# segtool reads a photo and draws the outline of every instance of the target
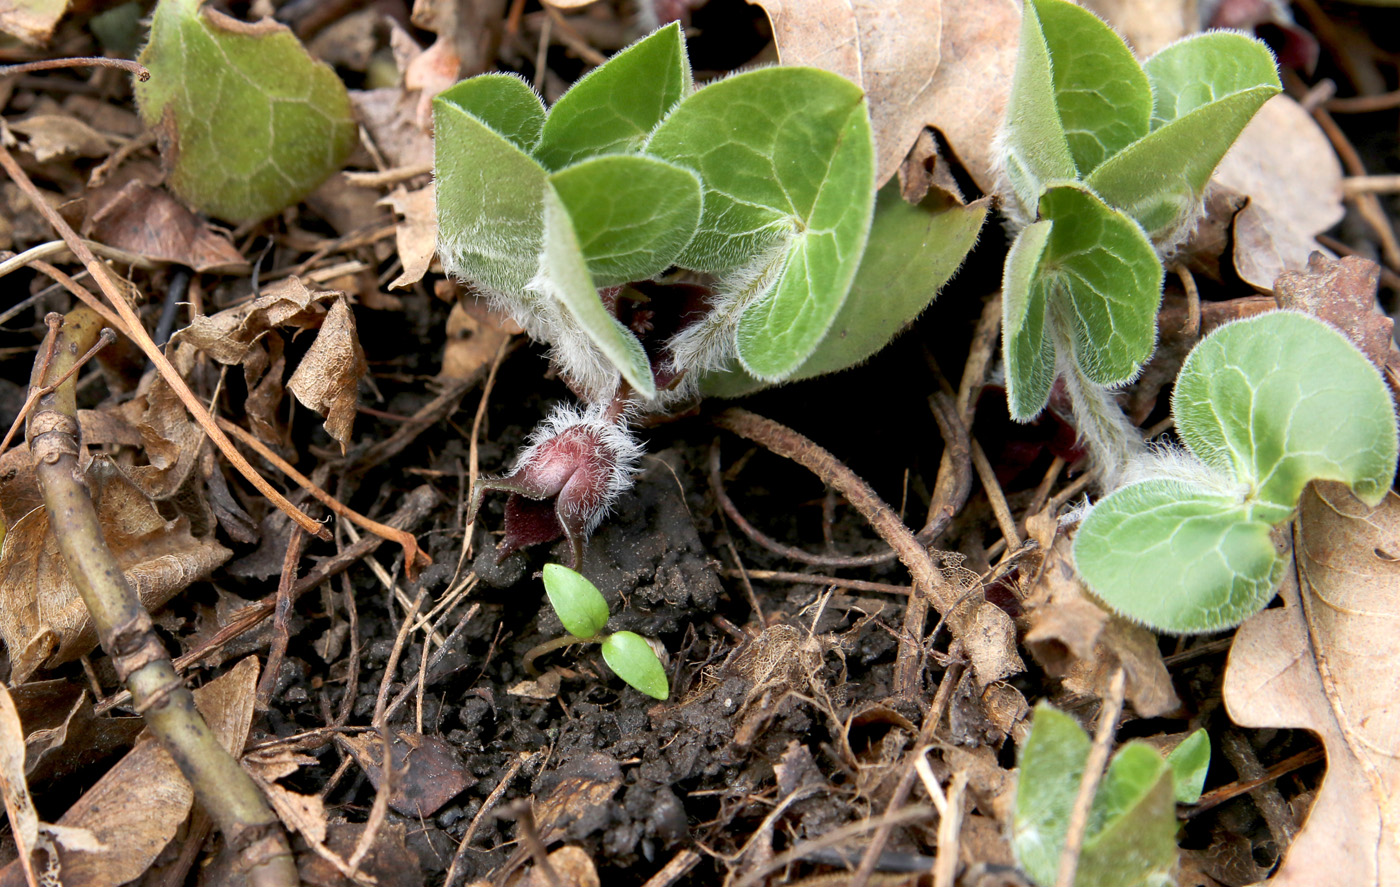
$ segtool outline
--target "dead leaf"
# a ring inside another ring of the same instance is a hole
[[[59,854],[63,887],[115,887],[142,875],[189,814],[194,794],[172,759],[154,738],[147,735],[60,818],[58,825],[89,829],[107,848],[96,853],[62,848]],[[244,659],[223,676],[194,691],[196,705],[224,748],[234,754],[244,746],[251,722],[258,667],[255,657]]]
[[[533,803],[533,812],[542,840],[547,844],[560,840],[579,840],[612,824],[614,797],[623,782],[621,768],[613,758],[602,752],[583,752],[573,756],[558,769],[545,774],[539,780],[539,795]]]
[[[324,845],[327,833],[327,823],[324,805],[320,797],[316,795],[306,795],[294,792],[274,783],[262,783],[262,787],[277,815],[285,825],[299,833],[309,842],[316,845]]]
[[[971,617],[962,624],[961,639],[970,660],[978,692],[984,691],[989,685],[1025,670],[1025,665],[1017,653],[1016,632],[1012,618],[1001,608],[984,600],[975,609]]]
[[[504,327],[508,319],[490,310],[482,300],[474,299],[453,304],[446,325],[447,338],[439,379],[465,379],[474,377],[493,361],[501,346],[512,334]],[[0,480],[4,476],[0,470]]]
[[[1235,635],[1222,691],[1230,718],[1246,728],[1306,728],[1320,735],[1327,753],[1327,771],[1308,818],[1269,885],[1276,887],[1330,884],[1400,885],[1400,709],[1395,692],[1400,653],[1400,499],[1392,491],[1377,509],[1367,508],[1338,483],[1309,485],[1301,499],[1294,536],[1297,571],[1288,570],[1280,594],[1285,606],[1266,610],[1244,623]]]
[[[1083,0],[1082,5],[1094,12],[1111,24],[1128,42],[1140,59],[1145,59],[1171,43],[1199,30],[1200,20],[1196,0]]]
[[[407,828],[403,822],[386,822],[381,825],[360,867],[361,872],[374,878],[379,887],[423,887],[422,866],[417,856],[405,846]],[[358,887],[357,883],[346,878],[330,861],[320,855],[300,854],[298,860],[298,869],[302,881],[314,887]],[[348,858],[354,851],[366,824],[334,823],[329,826],[326,841],[327,850],[342,859]]]
[[[102,243],[128,251],[155,261],[187,265],[197,272],[229,273],[248,269],[248,263],[227,238],[216,233],[208,223],[202,220],[164,190],[133,179],[118,192],[95,205],[91,204],[85,235]]]
[[[894,175],[937,104],[936,73],[940,64],[942,27],[942,0],[750,0],[766,9],[783,64],[810,65],[837,73],[865,89],[876,150],[876,187],[881,186]]]
[[[574,846],[564,846],[549,854],[547,859],[557,881],[549,877],[537,866],[529,867],[519,879],[513,882],[514,887],[599,887],[600,881],[593,860],[582,848]]]
[[[0,31],[32,45],[45,45],[59,21],[67,11],[70,0],[0,0]]]
[[[1114,670],[1121,664],[1126,675],[1126,698],[1141,717],[1159,717],[1181,706],[1154,636],[1150,631],[1102,609],[1088,593],[1073,570],[1070,539],[1062,535],[1056,539],[1041,572],[1040,581],[1024,595],[1024,640],[1033,657],[1053,676],[1060,677],[1066,690],[1075,694],[1103,698]]]
[[[255,384],[267,367],[267,360],[252,353],[253,346],[271,331],[281,327],[294,327],[300,330],[317,328],[322,314],[321,304],[342,295],[334,291],[309,289],[298,277],[288,277],[264,288],[258,296],[250,302],[206,316],[199,316],[187,327],[173,334],[172,343],[188,343],[223,364],[243,366],[250,385]]]
[[[1359,257],[1329,258],[1318,251],[1309,256],[1307,271],[1283,273],[1275,282],[1275,294],[1280,306],[1310,313],[1338,328],[1383,372],[1396,395],[1395,384],[1400,375],[1400,350],[1396,346],[1393,333],[1394,321],[1383,312],[1377,297],[1381,269],[1375,262]]]
[[[388,206],[403,218],[396,225],[397,251],[404,270],[388,285],[389,289],[408,287],[420,280],[428,270],[436,251],[437,226],[434,189],[431,185],[411,192],[400,186],[381,200],[378,205]]]
[[[23,147],[40,163],[57,158],[90,158],[105,157],[111,150],[109,139],[78,118],[61,114],[37,114],[7,124],[10,129],[27,137]]]
[[[390,745],[391,762],[395,775],[388,803],[391,808],[410,817],[429,817],[454,797],[477,782],[468,772],[454,748],[439,736],[399,732]],[[345,737],[343,742],[377,790],[383,775],[382,740],[373,732]]]
[[[358,386],[367,369],[367,363],[359,342],[353,314],[346,299],[340,298],[333,302],[316,339],[293,373],[286,386],[302,404],[323,416],[325,431],[340,444],[342,453],[347,451],[356,409]]]
[[[1268,292],[1283,271],[1305,269],[1310,255],[1319,248],[1314,237],[1337,223],[1343,216],[1341,165],[1326,136],[1303,107],[1285,94],[1268,100],[1240,135],[1215,172],[1212,182],[1250,198],[1249,204],[1234,217],[1234,265],[1241,279],[1263,292]]]
[[[97,716],[92,700],[85,692],[69,684],[76,691],[70,705],[49,710],[46,718],[29,718],[21,704],[20,709],[26,732],[26,775],[34,785],[75,774],[85,767],[105,759],[120,749],[129,747],[144,727],[143,718]],[[29,687],[32,683],[16,687],[16,694]]]
[[[96,639],[85,606],[68,573],[44,508],[27,513],[9,530],[0,549],[0,592],[5,596],[0,611],[0,635],[4,640],[12,666],[11,683],[21,683],[41,666],[69,661],[95,647]],[[104,536],[132,588],[149,611],[160,608],[172,596],[228,559],[232,553],[213,539],[199,539],[191,535],[187,518],[165,521],[148,498],[105,457],[95,457],[86,474]]]

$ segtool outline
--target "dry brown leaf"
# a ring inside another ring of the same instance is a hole
[[[538,794],[533,803],[533,813],[543,841],[548,844],[558,840],[581,839],[591,832],[607,825],[612,816],[613,797],[624,783],[621,768],[613,758],[602,752],[588,752],[574,756],[556,770],[543,774],[538,781]]]
[[[1320,735],[1327,753],[1327,773],[1306,821],[1270,884],[1274,887],[1310,887],[1327,884],[1400,885],[1400,705],[1396,693],[1400,667],[1400,498],[1392,492],[1375,510],[1364,506],[1339,484],[1310,485],[1302,496],[1294,536],[1297,571],[1288,570],[1280,594],[1285,606],[1266,610],[1243,624],[1234,638],[1222,692],[1231,719],[1248,728],[1306,728]]]
[[[1241,279],[1265,293],[1283,271],[1305,269],[1311,253],[1319,249],[1314,237],[1337,223],[1343,216],[1341,165],[1325,135],[1307,112],[1292,98],[1280,95],[1267,101],[1240,135],[1215,172],[1212,182],[1250,198],[1249,204],[1234,217],[1234,265]]]
[[[22,517],[7,534],[0,549],[0,629],[12,666],[11,683],[21,683],[43,665],[65,662],[94,648],[96,641],[86,608],[68,573],[44,509],[37,509]],[[232,553],[212,539],[202,540],[191,535],[186,517],[166,522],[148,498],[105,457],[95,457],[86,474],[104,536],[126,578],[148,610],[155,610],[191,583],[227,560]]]
[[[992,603],[984,601],[977,605],[970,618],[962,625],[961,638],[971,663],[978,692],[986,690],[989,685],[1025,670],[1025,665],[1017,653],[1016,630],[1012,619],[1004,610]]]
[[[115,887],[143,874],[189,814],[194,794],[172,759],[154,738],[147,735],[60,818],[59,825],[87,829],[106,845],[106,851],[88,852],[65,849],[60,850],[62,884],[66,887]],[[235,754],[244,746],[251,722],[258,669],[257,659],[252,656],[239,662],[227,674],[194,691],[196,705],[224,748]]]
[[[439,379],[464,379],[473,377],[493,361],[502,344],[512,335],[506,328],[507,318],[490,310],[483,300],[473,299],[453,304],[446,326],[447,337]],[[4,477],[0,471],[0,481]]]
[[[431,185],[411,192],[401,186],[379,201],[379,205],[388,206],[403,218],[396,225],[397,251],[403,266],[403,272],[388,285],[389,289],[408,287],[420,280],[428,270],[436,251],[437,225],[435,210],[435,190]]]
[[[1196,0],[1082,0],[1082,5],[1093,11],[1112,25],[1128,42],[1138,56],[1145,59],[1171,43],[1199,30],[1200,22]]]
[[[391,744],[391,761],[395,774],[389,801],[390,808],[411,817],[429,817],[454,797],[475,783],[455,749],[439,736],[405,733],[396,734]],[[383,778],[382,742],[378,734],[366,733],[343,739],[357,763],[377,790]]]
[[[340,296],[338,292],[309,289],[299,278],[289,277],[265,287],[258,297],[247,303],[206,316],[197,316],[189,327],[174,333],[172,344],[188,343],[223,364],[244,366],[250,385],[257,383],[268,362],[253,352],[253,346],[275,328],[290,326],[300,329],[313,329],[319,325],[323,309],[320,304]]]
[[[419,126],[416,117],[416,95],[410,98],[401,87],[349,92],[357,117],[390,167],[430,167],[433,162],[433,143],[430,133]],[[412,40],[395,24],[393,33],[401,45],[406,39],[410,45]],[[414,55],[421,51],[413,43],[411,47]]]
[[[112,150],[108,138],[77,118],[61,114],[38,114],[9,123],[8,127],[28,139],[22,145],[38,162],[42,163],[56,158],[91,158],[104,157]]]
[[[814,66],[837,73],[865,89],[875,144],[877,188],[893,176],[937,105],[936,73],[939,67],[943,24],[941,0],[750,0],[764,8],[770,18],[780,57],[784,64]]]
[[[315,340],[293,373],[286,386],[302,404],[323,416],[325,429],[340,445],[342,453],[347,450],[356,409],[358,385],[368,368],[358,337],[353,313],[344,297],[333,302]]]
[[[592,859],[582,848],[574,846],[565,846],[547,855],[548,862],[557,878],[557,882],[536,866],[528,867],[519,878],[511,882],[516,887],[599,887],[600,883],[599,877]]]
[[[1114,670],[1121,664],[1126,674],[1126,698],[1141,717],[1158,717],[1179,707],[1180,703],[1152,632],[1101,609],[1086,591],[1073,570],[1070,539],[1060,535],[1047,557],[1039,583],[1025,595],[1023,623],[1026,647],[1047,672],[1062,679],[1065,690],[1078,695],[1104,697]]]
[[[271,783],[262,783],[262,787],[279,818],[285,825],[299,833],[310,842],[317,845],[324,845],[327,833],[327,823],[324,805],[320,797],[316,795],[306,795],[291,791],[279,785]]]
[[[208,272],[223,273],[247,269],[248,263],[227,238],[216,233],[211,227],[164,190],[134,179],[98,205],[90,205],[91,213],[84,231],[85,235],[100,242],[156,261],[186,265],[201,273]]]
[[[378,829],[368,852],[360,865],[361,873],[369,876],[381,887],[423,887],[423,868],[417,856],[405,846],[407,828],[404,822],[385,822]],[[317,887],[361,887],[362,882],[353,881],[345,877],[333,862],[323,855],[301,854],[298,859],[298,869],[303,883]],[[345,859],[353,853],[366,827],[363,823],[332,823],[329,827],[325,846],[336,858]],[[240,876],[236,881],[224,883],[243,883]]]
[[[46,44],[58,22],[68,10],[69,0],[0,0],[0,31],[27,43],[38,45]]]

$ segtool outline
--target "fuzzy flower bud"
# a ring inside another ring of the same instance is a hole
[[[512,472],[502,477],[482,479],[475,488],[467,519],[473,522],[487,491],[509,492],[505,510],[505,534],[497,549],[499,560],[522,548],[566,537],[572,546],[573,568],[580,566],[584,541],[604,518],[621,493],[630,488],[642,450],[624,424],[606,416],[604,407],[595,406],[582,411],[560,404],[536,429]]]

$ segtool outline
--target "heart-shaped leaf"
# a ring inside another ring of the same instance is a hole
[[[1170,767],[1144,743],[1129,742],[1114,756],[1094,796],[1080,854],[1075,882],[1080,887],[1134,887],[1160,883],[1176,861],[1175,831],[1176,827]],[[1035,884],[1047,887],[1055,883],[1070,817],[1092,741],[1072,718],[1043,702],[1036,708],[1030,734],[1020,754],[1012,844],[1019,865]]]
[[[664,701],[669,695],[669,683],[665,668],[647,640],[632,632],[622,631],[611,635],[602,643],[602,653],[609,667],[630,686],[647,695]]]
[[[1180,437],[1199,460],[1249,486],[1257,516],[1273,523],[1291,514],[1306,483],[1315,479],[1346,482],[1363,501],[1375,506],[1392,484],[1397,454],[1395,415],[1386,385],[1375,368],[1341,333],[1314,317],[1297,312],[1275,311],[1221,327],[1192,351],[1179,374],[1173,398],[1173,412]]]
[[[1281,89],[1271,53],[1262,43],[1239,34],[1206,34],[1187,39],[1168,48],[1146,64],[1154,92],[1153,131],[1107,160],[1089,175],[1087,182],[1105,201],[1131,214],[1160,243],[1174,241],[1185,233],[1196,218],[1203,191],[1218,163],[1260,106]]]
[[[610,155],[586,159],[549,177],[572,220],[595,285],[612,286],[650,278],[672,265],[695,233],[701,211],[701,183],[693,172],[657,158],[637,155]]]
[[[496,293],[521,298],[537,270],[544,229],[544,194],[549,185],[547,172],[515,143],[499,133],[471,111],[485,94],[492,94],[492,88],[478,89],[474,79],[464,81],[434,98],[436,204],[438,220],[438,252],[445,269]],[[504,81],[494,81],[501,93]],[[485,107],[506,107],[505,102]]]
[[[1109,608],[1161,632],[1199,633],[1228,629],[1264,607],[1272,596],[1285,565],[1271,541],[1271,523],[1251,517],[1241,499],[1182,480],[1160,478],[1129,484],[1098,503],[1080,525],[1074,544],[1075,565],[1086,584]]]
[[[556,171],[592,155],[635,151],[647,138],[655,127],[692,89],[691,70],[680,25],[672,23],[622,51],[575,83],[553,106],[545,122],[535,157],[548,168]]]
[[[1061,359],[1074,359],[1087,379],[1101,386],[1117,385],[1134,377],[1155,345],[1155,316],[1161,297],[1162,267],[1150,242],[1135,221],[1109,206],[1081,185],[1067,184],[1048,188],[1039,199],[1041,221],[1023,229],[1007,258],[1004,280],[1004,354],[1007,371],[1008,400],[1013,418],[1026,422],[1042,410],[1054,379],[1055,354],[1067,346],[1073,354],[1060,354]]]
[[[554,610],[569,633],[580,640],[592,640],[605,627],[609,617],[609,610],[605,599],[593,583],[579,573],[560,564],[550,563],[543,568],[543,580],[547,595]]]
[[[1080,175],[1086,175],[1108,158],[1148,133],[1153,106],[1153,93],[1147,76],[1121,37],[1090,11],[1064,0],[1030,0],[1049,53],[1055,106],[1072,157]]]
[[[203,212],[237,223],[260,220],[302,199],[342,166],[357,142],[357,128],[346,89],[330,66],[311,57],[288,28],[270,20],[249,24],[210,9],[200,9],[200,0],[161,0],[151,22],[150,39],[138,59],[152,74],[134,87],[143,122],[157,131],[172,187],[187,203]]]
[[[1175,801],[1179,804],[1194,804],[1200,798],[1208,773],[1211,753],[1209,735],[1203,727],[1193,732],[1166,756],[1166,760],[1172,769]]]
[[[738,316],[733,346],[746,371],[767,382],[785,379],[814,351],[842,305],[860,262],[871,223],[874,170],[869,118],[861,90],[843,78],[815,68],[767,68],[736,75],[700,90],[678,106],[658,128],[647,145],[647,152],[694,170],[704,182],[704,208],[697,234],[678,261],[687,268],[732,274],[720,280],[720,316]]]
[[[522,151],[530,153],[539,142],[546,115],[544,105],[538,94],[518,74],[490,73],[464,80],[438,96],[459,107],[514,144]]]

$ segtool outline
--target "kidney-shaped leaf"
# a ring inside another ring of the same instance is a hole
[[[1187,357],[1173,394],[1173,411],[1181,438],[1198,458],[1217,470],[1227,472],[1250,487],[1257,516],[1274,524],[1291,514],[1306,483],[1315,479],[1345,482],[1368,504],[1378,503],[1393,482],[1397,453],[1395,414],[1387,388],[1377,370],[1341,333],[1312,316],[1290,311],[1276,311],[1233,323],[1213,332]]]
[[[622,51],[575,83],[554,105],[545,121],[535,157],[550,170],[559,170],[586,157],[633,150],[640,146],[666,114],[691,91],[691,74],[684,40],[679,24],[672,23]]]
[[[1055,353],[1068,344],[1081,370],[1093,383],[1108,386],[1132,379],[1155,346],[1156,314],[1161,297],[1162,267],[1149,240],[1135,222],[1078,185],[1066,184],[1047,189],[1040,198],[1041,221],[1023,229],[1007,258],[1004,285],[1004,353],[1007,370],[1008,401],[1014,418],[1024,421],[1034,417],[1043,408],[1053,382]]]
[[[519,75],[493,72],[463,80],[439,96],[470,114],[525,152],[531,152],[539,142],[546,112],[542,101],[536,92]]]
[[[1168,45],[1146,61],[1142,67],[1151,85],[1152,105],[1152,129],[1157,129],[1196,110],[1233,94],[1244,92],[1262,86],[1279,85],[1274,55],[1261,42],[1240,32],[1213,31]]]
[[[1249,509],[1237,498],[1178,479],[1150,479],[1123,487],[1096,504],[1080,526],[1074,544],[1075,567],[1092,592],[1114,610],[1161,632],[1201,633],[1226,629],[1263,608],[1273,595],[1285,564],[1276,551],[1270,537],[1271,523],[1250,517]]]
[[[669,695],[669,683],[664,666],[651,646],[644,638],[632,632],[622,631],[609,636],[602,644],[602,653],[607,664],[618,676],[635,689],[656,699],[665,700]]]
[[[607,602],[593,583],[579,573],[560,564],[550,563],[543,568],[543,580],[550,603],[567,631],[576,638],[586,641],[595,637],[606,625],[609,615]]]
[[[233,222],[257,221],[301,199],[342,166],[357,142],[357,129],[346,88],[330,66],[311,57],[289,29],[268,19],[251,25],[210,9],[200,9],[201,0],[163,0],[156,6],[149,41],[138,59],[151,73],[149,80],[134,85],[143,121],[157,130],[172,185],[182,198],[199,210]]]
[[[657,158],[638,155],[610,155],[586,159],[551,175],[551,181],[571,218],[595,285],[613,286],[652,277],[673,264],[694,234],[701,214],[701,184],[693,172]]]

